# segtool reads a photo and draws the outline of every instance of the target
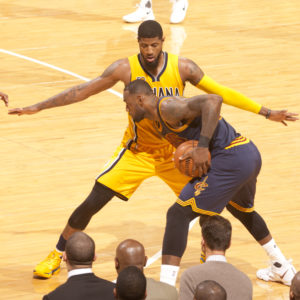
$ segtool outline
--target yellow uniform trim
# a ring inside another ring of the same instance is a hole
[[[241,136],[232,141],[229,145],[224,148],[225,149],[230,149],[230,148],[238,146],[249,143],[250,141],[249,139]]]
[[[230,202],[228,203],[236,209],[243,212],[247,212],[249,213],[254,211],[254,206],[251,208],[246,208],[242,207],[236,203],[232,201],[228,201]]]
[[[182,199],[177,198],[176,203],[184,207],[190,205],[193,211],[197,213],[213,216],[214,215],[219,215],[219,214],[214,212],[201,209],[197,207],[195,198],[192,198],[185,201],[180,200]]]
[[[244,110],[252,112],[258,114],[262,106],[262,105],[254,101],[240,93],[230,88],[223,86],[216,82],[208,76],[206,75],[205,74],[196,86],[202,90],[208,93],[211,93],[216,94],[222,96],[223,100],[224,103],[237,107]]]

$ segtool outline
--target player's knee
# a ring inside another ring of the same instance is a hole
[[[82,230],[86,227],[93,215],[97,213],[104,205],[108,203],[115,194],[114,192],[101,184],[96,182],[91,192],[84,202],[79,205],[72,214],[68,222],[71,227]]]
[[[269,230],[264,220],[256,211],[248,212],[243,212],[236,209],[232,206],[231,205],[227,205],[226,207],[230,213],[240,221],[246,228],[253,237],[258,241],[259,241],[264,238],[270,234]]]

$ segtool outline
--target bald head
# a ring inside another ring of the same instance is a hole
[[[125,240],[119,244],[116,250],[115,265],[118,274],[125,268],[129,266],[135,266],[141,270],[142,270],[146,263],[147,259],[145,255],[145,250],[143,245],[139,242],[135,240],[131,239],[126,239],[128,240]]]
[[[290,292],[290,299],[295,300],[300,300],[300,271],[296,273],[291,283]]]
[[[194,297],[194,300],[226,300],[227,298],[227,294],[225,290],[220,284],[215,281],[211,280],[207,280],[202,282],[197,285]]]

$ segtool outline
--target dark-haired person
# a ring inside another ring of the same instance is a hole
[[[201,282],[196,286],[196,288],[194,298],[194,300],[227,300],[227,295],[226,291],[220,284],[213,280],[205,280]]]
[[[189,224],[192,220],[201,215],[216,215],[221,213],[225,207],[243,224],[255,239],[266,251],[272,263],[271,267],[259,270],[257,274],[258,278],[265,280],[279,281],[289,286],[295,272],[295,268],[284,256],[273,239],[264,220],[254,209],[254,200],[256,188],[256,182],[261,166],[261,156],[253,142],[237,133],[233,127],[220,116],[222,97],[211,94],[195,96],[187,99],[175,96],[170,96],[158,98],[153,92],[149,84],[143,80],[133,80],[124,90],[124,100],[127,110],[135,122],[140,122],[145,119],[150,120],[154,128],[176,148],[186,140],[197,140],[199,145],[183,155],[182,159],[190,157],[193,161],[194,167],[193,173],[189,174],[192,178],[182,190],[176,202],[168,210],[162,253],[162,260],[164,264],[161,268],[161,280],[175,286],[176,276],[187,242]],[[211,161],[208,159],[211,154]]]
[[[230,222],[226,219],[218,215],[206,217],[201,227],[202,236],[201,247],[207,258],[205,263],[188,268],[182,275],[180,281],[180,299],[185,300],[192,299],[192,296],[196,293],[198,284],[205,280],[213,280],[220,284],[226,291],[228,300],[252,300],[252,284],[248,276],[226,261],[225,252],[230,247],[232,230]],[[219,298],[210,298],[214,300]],[[206,298],[198,298],[202,300]]]
[[[67,240],[66,247],[64,254],[64,259],[66,263],[68,271],[68,280],[53,291],[43,297],[43,300],[83,300],[90,299],[88,300],[106,299],[104,300],[114,299],[114,290],[115,284],[109,281],[100,278],[95,275],[92,270],[92,265],[95,258],[95,244],[92,238],[83,232],[76,232]]]
[[[114,295],[117,300],[143,300],[147,297],[146,286],[146,279],[142,271],[138,267],[134,266],[128,266],[122,270],[119,274],[116,282],[116,286],[114,290]]]
[[[164,39],[162,28],[157,21],[145,21],[138,28],[138,42],[140,53],[114,62],[104,71],[102,75],[88,82],[70,88],[44,101],[26,107],[10,109],[9,114],[16,115],[33,114],[45,109],[66,105],[82,101],[93,95],[97,94],[114,86],[118,81],[122,81],[125,85],[138,78],[144,78],[158,96],[174,95],[182,96],[187,82],[207,92],[221,95],[227,104],[262,115],[271,120],[281,122],[294,120],[293,114],[283,111],[272,111],[266,108],[235,91],[217,83],[210,78],[192,61],[166,52],[162,50]],[[114,196],[126,201],[131,197],[134,192],[145,179],[154,176],[158,176],[178,195],[189,179],[174,168],[173,157],[174,148],[156,132],[149,120],[144,120],[138,123],[132,121],[129,116],[129,123],[120,146],[116,150],[108,164],[102,170],[95,183],[91,192],[83,203],[76,208],[70,217],[65,228],[60,236],[55,250],[50,253],[47,258],[37,265],[34,270],[34,274],[42,277],[49,278],[60,269],[61,254],[65,247],[66,240],[76,231],[81,231],[85,229],[93,215],[103,208]]]
[[[0,91],[0,99],[4,101],[6,107],[7,105],[8,107],[8,95]]]

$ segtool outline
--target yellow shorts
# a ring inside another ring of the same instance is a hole
[[[169,145],[155,149],[148,149],[147,152],[136,152],[125,148],[121,145],[117,149],[112,157],[105,165],[100,174],[96,179],[100,183],[106,186],[117,193],[118,197],[126,201],[131,196],[142,182],[146,179],[153,176],[157,176],[163,180],[174,192],[178,196],[183,188],[191,178],[182,174],[175,168],[173,160],[173,154],[174,150],[173,146]]]

